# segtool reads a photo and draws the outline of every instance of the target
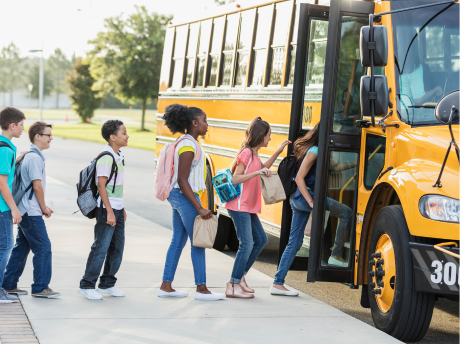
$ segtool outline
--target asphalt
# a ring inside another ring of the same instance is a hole
[[[150,240],[146,240],[155,232],[155,239],[151,247],[155,247],[155,251],[158,251],[157,240],[163,242],[161,249],[167,249],[167,243],[170,239],[170,231],[165,231],[171,228],[171,210],[168,203],[158,201],[154,196],[154,184],[153,173],[155,152],[126,148],[123,151],[126,159],[125,204],[130,214],[130,220],[136,218],[136,223],[141,227],[151,228],[146,230],[141,228],[132,230],[140,236],[145,236],[145,244]],[[47,197],[51,197],[57,210],[61,206],[70,212],[77,210],[75,202],[75,187],[78,177],[78,171],[88,164],[92,158],[100,152],[102,145],[94,143],[59,138],[55,138],[51,149],[45,152],[47,159],[47,172],[53,181],[47,193]],[[361,308],[359,304],[360,292],[341,284],[327,283],[306,284],[307,271],[290,271],[287,278],[287,284],[307,294],[298,299],[313,297],[316,303],[319,300],[352,317],[360,320],[356,324],[372,327],[372,321],[369,310]],[[440,299],[437,303],[430,328],[425,338],[421,343],[459,343],[458,303]],[[254,266],[254,273],[262,272],[263,281],[256,287],[267,288],[276,272],[277,242],[276,238],[272,238]],[[69,260],[72,264],[81,266],[77,273],[73,274],[67,273],[62,276],[63,280],[72,281],[72,285],[66,284],[61,286],[69,289],[70,303],[72,300],[85,301],[79,299],[74,289],[78,280],[83,272],[81,268],[88,252],[91,240],[87,239],[86,252],[72,253],[71,257],[78,255],[80,264]],[[141,293],[148,304],[156,291],[147,289],[157,287],[162,275],[159,270],[156,277],[152,279],[153,273],[144,274],[141,285],[146,287],[139,289],[146,289],[145,293]],[[210,250],[207,261],[214,260],[214,255],[218,256],[220,260],[225,259],[228,265],[227,272],[231,270],[232,258],[235,252],[224,251],[224,254]],[[120,284],[124,279],[135,281],[138,273],[124,271],[124,268],[129,253],[126,253],[120,276]],[[83,325],[85,319],[94,319],[77,310],[81,316],[65,328],[70,331],[73,325],[77,325],[77,320]],[[328,327],[322,327],[324,337],[316,343],[329,342],[330,337]],[[66,189],[65,199],[60,198],[59,194],[65,194],[61,191],[54,196],[49,193],[58,184],[60,190]],[[28,144],[25,134],[18,143],[18,148],[27,149]],[[132,256],[137,265],[152,264],[152,261],[144,262],[142,257]],[[223,286],[228,279],[228,273],[214,285],[218,289]],[[92,231],[91,223],[85,221],[85,236],[91,235]],[[271,334],[265,342],[273,342],[281,340],[286,341],[286,338],[282,339]],[[189,270],[189,279],[180,286],[191,288],[192,275]],[[73,215],[69,220],[72,224],[81,220],[81,215]],[[57,283],[61,280],[58,275],[59,270],[55,270],[53,277],[53,283]],[[308,332],[308,336],[293,339],[303,341],[314,332],[306,328],[301,330]],[[34,330],[39,328],[39,323],[32,316],[31,320]],[[29,315],[29,302],[26,297],[22,301],[25,306],[27,314]],[[264,289],[259,295],[269,299],[270,303],[272,299]],[[59,249],[59,239],[53,242],[53,252]],[[160,261],[161,266],[164,261],[164,255],[159,254],[155,259]],[[25,286],[31,282],[24,277],[21,281],[21,285]],[[123,335],[131,334],[133,330],[127,328]],[[67,293],[64,288],[62,300],[67,299]],[[208,264],[208,275],[211,279],[213,275]],[[338,342],[342,343],[344,338],[348,336],[344,333]],[[242,300],[225,300],[225,306],[230,301],[238,302]],[[77,240],[80,236],[74,239],[72,235],[65,240]],[[183,261],[187,255],[185,253],[180,264],[189,264]],[[298,309],[293,309],[290,313],[297,315]],[[146,330],[145,334],[147,339],[152,333]],[[55,254],[53,262],[61,261]],[[162,239],[156,237],[159,232],[168,234],[161,234]],[[305,319],[309,324],[311,320],[306,314]],[[225,269],[219,266],[218,274]],[[351,338],[358,338],[355,331]],[[266,313],[267,309],[260,309],[261,313]],[[130,316],[135,316],[136,312],[129,312]],[[278,314],[277,318],[283,318],[284,314]],[[61,287],[60,283],[53,286],[53,288]],[[54,218],[59,220],[59,211]],[[64,253],[63,260],[69,259]],[[50,312],[52,308],[47,308],[45,312]],[[67,319],[66,314],[62,314],[63,319]],[[131,308],[131,303],[124,311]],[[40,340],[40,331],[37,333]],[[49,343],[41,340],[40,343]],[[257,342],[249,339],[248,342]],[[69,230],[69,235],[74,232]],[[135,288],[132,284],[129,288]],[[38,312],[43,311],[39,307]],[[42,327],[46,327],[46,321]],[[374,341],[379,337],[373,337]],[[32,268],[29,261],[28,266]],[[106,320],[111,324],[111,320]],[[190,301],[195,302],[189,297]],[[83,234],[83,231],[77,233]],[[84,307],[88,307],[83,303]],[[147,340],[144,342],[152,342]],[[353,328],[356,328],[354,323]]]

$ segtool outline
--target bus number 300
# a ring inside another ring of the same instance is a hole
[[[436,269],[431,273],[431,282],[438,284],[443,282],[447,285],[454,285],[457,279],[457,267],[455,263],[449,262],[445,264],[444,269],[442,262],[436,260],[432,262],[431,267]],[[458,276],[460,285],[460,270]]]

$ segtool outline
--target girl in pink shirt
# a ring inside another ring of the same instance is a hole
[[[227,284],[226,293],[227,297],[242,298],[254,298],[254,290],[249,287],[244,278],[267,242],[267,237],[258,217],[257,214],[261,212],[261,197],[260,176],[261,172],[271,177],[270,168],[285,146],[291,142],[287,140],[283,142],[276,152],[264,163],[261,162],[258,152],[260,148],[267,147],[270,140],[271,130],[270,125],[257,116],[250,124],[245,133],[245,138],[232,168],[234,185],[241,184],[241,193],[239,197],[229,202],[225,206],[234,223],[239,242],[239,246],[230,280]]]

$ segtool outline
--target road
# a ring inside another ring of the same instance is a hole
[[[125,156],[125,185],[124,189],[125,207],[136,214],[171,229],[171,209],[168,202],[157,201],[154,194],[154,177],[153,173],[155,152],[136,149],[126,148],[122,150]],[[73,186],[77,183],[79,171],[83,168],[103,149],[103,145],[95,143],[59,138],[54,138],[51,149],[44,152],[47,159],[47,174],[69,185]],[[362,321],[372,325],[372,321],[369,309],[360,308],[360,291],[352,290],[347,286],[335,283],[306,283],[307,271],[290,271],[286,280],[287,284],[328,304]],[[432,321],[428,333],[420,343],[430,343],[455,344],[459,343],[459,304],[440,298],[436,303]],[[278,252],[276,239],[271,238],[268,245],[262,252],[254,266],[258,270],[272,277],[276,274]],[[18,149],[23,150],[28,149],[27,135],[23,135],[17,143]],[[226,251],[227,255],[234,256],[234,252]],[[76,203],[75,210],[79,210]]]

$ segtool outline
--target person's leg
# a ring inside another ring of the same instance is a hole
[[[13,290],[17,288],[18,281],[22,274],[24,270],[27,260],[28,255],[30,251],[30,246],[28,241],[23,232],[30,227],[29,220],[27,214],[23,214],[21,223],[18,226],[18,231],[15,244],[13,249],[5,271],[2,287],[6,290]]]
[[[229,210],[228,211],[234,223],[237,237],[239,241],[239,247],[236,255],[230,280],[231,283],[239,284],[243,275],[244,275],[247,264],[248,266],[248,261],[254,246],[253,233],[251,227],[251,214],[245,212],[241,212]]]
[[[115,284],[117,280],[115,276],[119,269],[122,261],[124,248],[125,238],[125,224],[124,213],[123,209],[121,210],[114,210],[115,215],[116,219],[116,223],[115,227],[106,256],[104,268],[103,273],[99,280],[99,289],[107,289],[112,288]]]
[[[334,247],[331,255],[335,257],[341,257],[343,248],[346,238],[353,213],[351,208],[344,204],[338,202],[330,198],[327,198],[328,206],[330,212],[330,216],[339,217],[339,222],[336,233]]]
[[[195,284],[202,287],[196,289],[207,290],[206,285],[206,271],[205,252],[205,248],[197,247],[193,246],[193,234],[194,220],[199,214],[195,207],[193,205],[187,198],[184,194],[180,194],[181,200],[178,209],[183,224],[190,239],[191,245],[191,256],[195,279]],[[200,201],[199,197],[195,194],[196,198]]]
[[[4,273],[14,244],[13,227],[13,222],[11,214],[11,210],[6,212],[0,212],[0,285],[3,285]]]
[[[258,214],[250,214],[251,218],[251,224],[253,243],[253,248],[248,259],[245,269],[244,275],[246,275],[256,260],[260,253],[267,243],[268,239],[266,234],[257,215]]]
[[[275,276],[274,283],[276,285],[283,285],[285,281],[285,278],[299,248],[299,244],[303,238],[306,225],[311,212],[311,209],[302,196],[300,199],[293,199],[291,196],[290,203],[292,208],[293,214],[291,225],[291,229],[288,243],[284,251],[279,264],[278,270]]]
[[[107,212],[105,208],[97,210],[96,220],[96,224],[94,229],[95,239],[90,252],[87,262],[84,276],[80,282],[80,289],[95,289],[95,286],[100,273],[110,244],[115,227],[107,224]]]

